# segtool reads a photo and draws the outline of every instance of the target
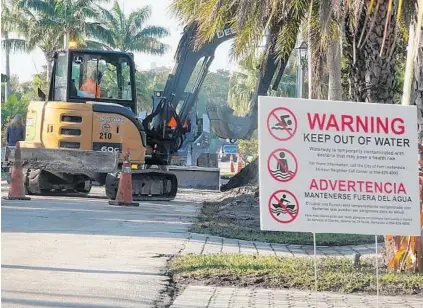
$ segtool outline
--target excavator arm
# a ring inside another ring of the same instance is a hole
[[[229,139],[232,143],[239,139],[249,139],[257,128],[258,124],[258,97],[267,95],[275,73],[277,73],[272,89],[277,89],[286,66],[285,62],[278,63],[275,51],[275,45],[270,36],[269,35],[266,45],[266,49],[261,66],[260,74],[257,80],[256,86],[250,101],[250,109],[246,116],[236,116],[233,114],[234,110],[227,106],[220,106],[213,102],[213,100],[209,100],[207,106],[207,113],[210,120],[210,125],[215,135],[224,139]]]
[[[144,119],[143,124],[147,138],[147,144],[153,149],[149,164],[160,165],[169,165],[172,157],[183,145],[190,115],[194,110],[199,93],[214,58],[217,47],[224,42],[235,37],[236,33],[228,24],[220,31],[216,33],[214,39],[195,49],[193,44],[197,34],[198,22],[192,22],[185,27],[175,55],[175,65],[167,80],[164,90],[155,92],[153,96],[153,112]],[[266,49],[255,90],[251,98],[250,109],[247,115],[242,117],[234,116],[232,109],[227,106],[218,106],[209,98],[206,108],[212,130],[214,134],[221,138],[234,140],[239,139],[248,139],[257,128],[258,120],[258,96],[266,96],[276,72],[277,74],[273,88],[277,88],[285,67],[285,63],[278,64],[276,57],[274,38],[268,37]],[[202,63],[192,89],[187,89],[188,84],[194,73],[197,64],[202,58]]]
[[[153,96],[153,110],[151,114],[144,119],[143,124],[147,137],[147,142],[154,151],[151,158],[150,164],[170,164],[171,156],[181,147],[184,140],[184,136],[187,131],[187,123],[195,105],[200,91],[214,57],[215,51],[220,44],[234,37],[236,33],[228,25],[221,31],[217,32],[214,39],[197,49],[194,48],[194,41],[197,31],[197,22],[192,22],[185,27],[183,35],[179,43],[175,56],[175,65],[167,80],[165,87],[163,91],[156,91]],[[193,74],[198,63],[202,58],[202,62],[192,89],[187,89],[188,84]]]

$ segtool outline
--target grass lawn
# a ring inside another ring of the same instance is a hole
[[[258,201],[253,196],[245,195],[245,196],[233,198],[227,198],[219,202],[205,202],[195,224],[191,229],[192,232],[246,240],[269,242],[286,244],[307,245],[313,245],[313,236],[311,233],[291,232],[282,232],[260,231],[260,218]],[[357,245],[362,244],[373,244],[375,241],[374,235],[338,234],[316,234],[316,245],[327,246]],[[383,242],[383,237],[379,236],[378,241]]]
[[[176,282],[183,284],[200,284],[224,286],[270,288],[291,288],[303,290],[314,290],[315,286],[314,275],[314,260],[305,258],[239,255],[229,254],[219,254],[217,255],[187,255],[174,258],[169,265],[170,272]],[[376,279],[374,263],[369,261],[362,261],[359,268],[353,267],[351,260],[347,258],[318,258],[318,290],[345,293],[363,293],[376,294]],[[396,274],[386,273],[384,269],[380,269],[379,281],[380,285],[380,294],[389,295],[423,295],[423,275],[411,274]]]

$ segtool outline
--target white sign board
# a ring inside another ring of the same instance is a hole
[[[418,151],[416,139],[417,115],[415,106],[390,105],[296,99],[272,97],[259,97],[259,150],[260,214],[262,230],[331,233],[413,235],[420,235],[420,214],[417,161]]]

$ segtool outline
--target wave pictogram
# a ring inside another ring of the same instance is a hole
[[[285,214],[289,211],[292,215],[296,215],[297,211],[295,204],[291,204],[285,205],[286,209],[279,204],[273,204],[272,203],[273,207],[271,210],[272,212],[278,216],[281,214]]]
[[[287,130],[292,131],[292,129],[287,127],[283,127],[279,124],[275,124],[277,125],[270,128],[273,130]]]
[[[285,180],[294,176],[294,172],[290,171],[290,170],[287,172],[279,170],[273,170],[271,171],[273,175],[273,176],[277,177],[276,178]]]

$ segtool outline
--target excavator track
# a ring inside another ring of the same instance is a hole
[[[78,176],[74,178],[75,182],[69,183],[64,183],[60,184],[60,179],[56,177],[51,173],[45,170],[35,169],[24,169],[24,183],[25,193],[31,195],[45,195],[50,196],[54,195],[67,196],[74,196],[75,194],[82,195],[88,195],[90,191],[93,183],[89,180],[84,180],[82,177]]]
[[[176,175],[170,172],[162,171],[153,171],[150,169],[145,170],[131,170],[133,198],[134,201],[170,201],[174,199],[177,193],[178,183]],[[105,187],[107,198],[115,201],[119,184],[119,174],[108,174],[106,178]]]

